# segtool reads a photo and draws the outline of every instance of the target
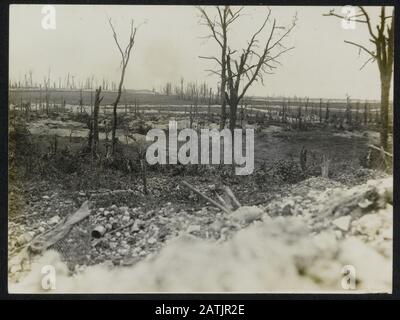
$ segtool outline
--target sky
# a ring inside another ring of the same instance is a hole
[[[42,28],[42,5],[10,5],[9,65],[10,80],[23,81],[25,74],[32,71],[34,81],[42,82],[50,70],[51,79],[57,83],[59,78],[65,79],[68,73],[83,81],[92,75],[100,82],[102,78],[117,82],[120,76],[120,54],[115,44],[108,21],[111,17],[121,43],[125,47],[129,36],[131,18],[138,29],[126,75],[124,86],[131,89],[160,89],[166,82],[179,83],[181,76],[187,81],[207,82],[211,86],[217,87],[218,78],[205,70],[217,70],[216,62],[200,59],[199,56],[219,55],[218,47],[213,39],[205,39],[209,32],[206,26],[200,24],[199,11],[193,6],[78,5],[55,5],[56,29],[46,29]],[[331,7],[271,6],[271,17],[277,20],[278,25],[288,26],[297,13],[296,26],[285,41],[285,46],[295,48],[280,57],[281,65],[270,75],[264,76],[264,85],[256,83],[249,89],[248,94],[259,96],[290,96],[320,98],[344,98],[348,95],[353,99],[380,99],[379,74],[377,64],[371,63],[359,70],[369,56],[343,41],[349,40],[371,47],[366,24],[356,23],[355,29],[344,29],[339,18],[321,16],[333,8],[340,14],[341,7]],[[261,25],[268,11],[266,6],[250,6],[243,9],[243,16],[236,20],[229,33],[229,41],[233,49],[239,50],[245,46],[249,38]],[[260,38],[260,44],[265,43],[268,36],[271,24],[269,24]],[[371,17],[378,17],[379,7],[367,7]],[[211,17],[216,14],[215,8],[208,7]]]

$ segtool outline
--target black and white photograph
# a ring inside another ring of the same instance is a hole
[[[360,294],[393,293],[393,116],[395,10],[393,6],[197,5],[11,4],[9,8],[8,81],[8,211],[7,260],[8,293],[13,294],[128,294],[167,293]]]

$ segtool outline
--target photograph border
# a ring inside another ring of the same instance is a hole
[[[8,293],[7,261],[8,221],[8,106],[8,67],[9,59],[8,55],[9,45],[9,4],[32,4],[105,5],[218,5],[226,4],[235,5],[256,5],[305,6],[360,5],[381,5],[394,6],[396,11],[395,20],[395,30],[399,30],[399,17],[400,5],[394,1],[358,1],[350,3],[342,0],[316,1],[300,1],[290,0],[278,1],[274,0],[270,1],[191,1],[156,1],[152,0],[140,1],[55,1],[7,1],[1,2],[0,15],[2,49],[0,51],[1,62],[0,67],[0,99],[3,109],[0,114],[0,198],[0,299],[25,300],[63,300],[78,299],[93,300],[97,299],[116,300],[144,300],[161,301],[182,300],[188,302],[192,300],[209,300],[254,301],[283,299],[298,300],[351,300],[360,299],[365,300],[400,299],[400,246],[399,242],[400,230],[399,202],[400,198],[399,188],[400,182],[398,169],[400,164],[399,153],[395,146],[400,146],[399,137],[400,113],[396,105],[399,100],[399,71],[398,64],[400,48],[400,32],[396,31],[395,44],[394,80],[393,91],[393,144],[394,148],[393,185],[393,267],[392,294],[348,293],[257,293],[246,294],[240,293],[168,293],[94,294],[12,294]]]

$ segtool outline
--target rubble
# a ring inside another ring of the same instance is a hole
[[[348,231],[350,226],[351,218],[350,216],[344,216],[342,217],[341,217],[332,221],[332,225],[333,224],[341,230],[344,231]]]
[[[54,216],[46,222],[50,225],[55,225],[59,224],[61,219],[60,218],[58,215],[56,215]]]
[[[265,214],[263,210],[255,206],[241,206],[236,210],[230,214],[230,215],[233,220],[242,221],[249,223],[253,222],[253,221],[261,219],[262,215]]]
[[[193,210],[167,202],[162,208],[151,209],[140,206],[95,205],[86,224],[80,224],[73,228],[75,233],[60,246],[67,247],[74,243],[78,233],[88,242],[89,248],[83,261],[79,263],[73,262],[72,273],[77,264],[82,267],[74,276],[81,276],[82,283],[78,284],[67,275],[60,281],[66,290],[100,292],[114,288],[115,292],[160,291],[264,291],[341,291],[342,268],[346,265],[353,265],[358,272],[357,290],[372,292],[391,292],[391,278],[393,209],[392,180],[388,179],[372,180],[356,187],[347,187],[337,181],[321,178],[312,178],[293,185],[272,200],[258,206],[241,206],[229,213],[210,206]],[[49,258],[46,252],[43,257],[34,259],[32,267],[19,261],[9,264],[10,287],[17,291],[27,287],[34,267]],[[10,235],[9,247],[20,248],[23,234],[40,234],[53,228],[49,222],[52,218],[48,216],[40,222],[25,226],[19,223],[10,222]],[[104,280],[103,284],[90,284],[88,274],[99,272]],[[106,230],[101,238],[93,239],[89,234],[98,224]],[[120,279],[129,278],[130,282],[117,280],[111,283],[110,276]],[[19,286],[14,283],[17,278],[22,281]],[[216,267],[210,270],[206,266],[211,264]],[[380,267],[385,273],[376,274]]]
[[[391,260],[385,258],[358,238],[351,237],[339,241],[329,232],[323,232],[316,238],[310,237],[304,219],[297,217],[277,217],[265,219],[239,231],[225,242],[217,243],[206,241],[188,235],[179,237],[171,241],[153,258],[140,261],[130,267],[112,268],[104,264],[89,267],[71,277],[67,276],[63,267],[56,263],[58,276],[56,292],[198,292],[269,292],[273,291],[286,292],[344,292],[348,289],[342,286],[343,275],[342,271],[344,266],[354,266],[356,273],[356,288],[351,292],[391,292]],[[31,292],[37,281],[37,274],[33,272],[19,283],[10,283],[10,291],[16,293]],[[31,270],[59,259],[50,252],[34,263]],[[117,250],[121,258],[127,253],[124,247]],[[145,254],[144,250],[137,255],[141,256]],[[40,292],[40,288],[36,288],[33,292]],[[101,278],[101,282],[93,280]]]

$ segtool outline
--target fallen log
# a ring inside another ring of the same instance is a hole
[[[89,216],[90,212],[88,205],[88,201],[85,201],[79,209],[73,214],[68,217],[57,225],[52,229],[38,236],[32,240],[28,247],[29,251],[33,253],[37,254],[42,252],[62,239],[67,235],[74,225]]]
[[[380,148],[374,145],[370,144],[367,146],[369,147],[376,150],[381,152],[386,155],[392,158],[393,158],[393,154],[390,153],[384,150],[383,147]]]

